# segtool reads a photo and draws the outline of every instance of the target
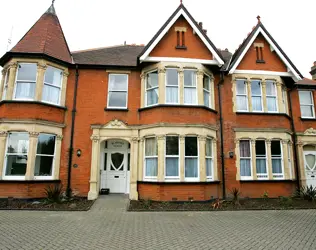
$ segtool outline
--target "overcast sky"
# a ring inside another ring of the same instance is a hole
[[[208,29],[208,35],[217,48],[223,49],[228,48],[232,53],[236,50],[257,22],[256,16],[260,15],[263,24],[304,76],[311,78],[309,72],[311,67],[316,59],[316,35],[315,28],[316,0],[267,0],[263,1],[245,0],[223,0],[219,1],[203,0],[183,0],[184,4],[196,20],[203,22],[204,28]],[[153,36],[179,5],[180,0],[55,0],[55,8],[71,51],[122,44],[126,41],[130,44],[146,44]],[[50,6],[52,0],[0,0],[0,51],[1,57],[7,50],[8,40],[13,26],[12,44],[10,48],[16,44],[29,29]]]

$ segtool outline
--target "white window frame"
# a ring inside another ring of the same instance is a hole
[[[184,177],[185,181],[190,182],[192,182],[199,181],[200,177],[200,165],[199,161],[200,157],[199,150],[199,141],[198,136],[189,136],[189,135],[184,138],[191,137],[196,137],[197,141],[197,156],[186,156],[185,151],[185,146],[184,149]],[[190,158],[193,159],[197,159],[197,173],[198,173],[197,177],[185,177],[185,160]],[[185,141],[184,142],[185,144]]]
[[[35,176],[35,172],[34,175],[34,180],[49,180],[54,179],[55,163],[56,152],[57,136],[55,134],[41,133],[40,133],[38,137],[41,135],[45,135],[54,136],[55,138],[54,154],[53,156],[51,155],[41,154],[37,154],[38,142],[37,143],[36,148],[35,161],[34,161],[36,165],[36,160],[37,156],[51,157],[53,158],[52,165],[52,175],[50,176]],[[35,165],[34,167],[34,172],[35,170]]]
[[[247,81],[246,79],[236,79],[236,108],[237,112],[249,112],[249,100],[248,96]],[[246,110],[240,109],[238,107],[238,96],[241,96],[246,97],[246,101],[247,105],[246,106]],[[237,80],[238,81],[244,81],[245,89],[245,94],[238,94]]]
[[[264,112],[263,101],[262,83],[262,81],[258,79],[251,79],[250,82],[251,99],[252,108],[252,112]],[[260,83],[260,93],[261,91],[260,95],[254,95],[252,92],[252,86],[251,86],[253,81],[259,81]],[[253,97],[260,97],[261,101],[261,110],[254,110],[252,100]]]
[[[144,140],[143,153],[144,157],[143,164],[143,176],[144,180],[149,181],[157,181],[158,177],[158,170],[159,166],[158,157],[158,150],[159,150],[158,146],[158,142],[157,137],[153,136],[148,136],[150,137],[145,137]],[[146,159],[148,159],[149,158],[156,158],[157,160],[157,176],[146,176]],[[154,138],[156,142],[157,150],[157,155],[155,156],[146,156],[146,139],[151,139],[149,138]]]
[[[2,178],[5,180],[25,180],[26,178],[25,174],[24,176],[14,176],[6,175],[7,165],[7,156],[10,155],[17,155],[26,156],[28,157],[30,146],[30,137],[28,137],[28,150],[27,154],[26,154],[8,153],[9,135],[10,134],[28,134],[27,132],[23,132],[16,131],[12,132],[9,132],[7,137],[6,144],[4,159],[4,165],[3,169]],[[26,169],[26,173],[27,173],[28,164],[27,163]]]
[[[268,95],[266,91],[266,95],[265,99],[266,97],[267,111],[269,113],[278,113],[279,111],[278,102],[278,98],[277,85],[275,80],[266,80],[266,84],[267,86],[268,82],[271,82],[275,89],[275,95]],[[268,108],[268,98],[275,98],[276,107],[276,111],[269,111]]]
[[[248,141],[249,143],[250,157],[242,157],[240,154],[240,147],[239,150],[239,168],[241,169],[241,161],[242,159],[249,160],[250,160],[250,169],[251,175],[249,176],[242,176],[241,174],[241,170],[240,172],[240,179],[243,180],[252,180],[253,178],[252,160],[252,151],[251,140],[249,139],[240,139],[240,141]]]
[[[49,65],[48,64],[47,68],[49,67],[50,67],[59,71],[60,71],[61,75],[61,79],[60,86],[57,86],[53,84],[46,82],[45,83],[45,78],[47,69],[45,71],[43,82],[42,99],[41,101],[45,103],[47,103],[60,106],[61,104],[61,97],[63,81],[63,70],[60,69]],[[59,90],[59,92],[58,103],[51,102],[43,100],[43,96],[44,86],[46,85],[51,87],[58,88]]]
[[[109,73],[108,76],[108,87],[107,104],[107,109],[127,109],[128,105],[128,97],[129,81],[129,74],[111,73]],[[127,89],[125,90],[110,90],[110,78],[113,74],[113,76],[118,75],[123,75],[127,76]],[[110,92],[115,92],[126,93],[126,103],[125,107],[121,107],[109,106],[109,102]]]
[[[273,140],[274,141],[279,141],[280,145],[280,151],[281,155],[279,156],[273,156],[272,153],[272,146],[271,149],[271,153],[270,151],[271,157],[271,165],[272,179],[284,179],[285,174],[284,173],[284,167],[283,156],[283,152],[282,141],[280,140]],[[273,164],[272,161],[273,159],[277,159],[281,160],[281,164],[282,174],[278,174],[277,172],[277,174],[273,173],[273,166],[272,168]],[[274,177],[276,176],[273,175],[280,175],[278,176]],[[272,142],[271,140],[271,145],[272,143]]]
[[[165,179],[168,180],[180,180],[180,139],[178,135],[168,135],[166,136],[165,145],[165,149],[164,154],[165,154],[164,158],[165,172]],[[178,176],[167,176],[166,174],[167,166],[166,161],[167,163],[167,158],[177,158],[178,160]],[[177,137],[178,139],[178,155],[167,155],[167,137]]]
[[[213,107],[212,102],[212,91],[211,78],[208,74],[204,73],[203,76],[203,87],[202,85],[203,89],[203,105],[210,108],[213,108],[212,105]],[[207,76],[209,80],[208,82],[209,86],[209,90],[205,89],[204,86],[204,76]],[[209,96],[209,106],[206,106],[205,103],[204,96],[204,92],[207,92]]]
[[[255,160],[260,159],[262,160],[263,159],[265,160],[266,172],[265,174],[260,173],[258,174],[257,172],[257,179],[260,180],[264,180],[269,179],[268,162],[267,145],[266,141],[263,139],[258,139],[257,141],[256,139],[256,143],[258,141],[264,141],[265,147],[265,154],[264,156],[260,155],[260,156],[255,155]],[[257,162],[256,163],[257,165]]]
[[[34,101],[36,97],[36,86],[38,74],[37,75],[38,67],[37,63],[26,63],[22,62],[24,63],[18,63],[17,69],[16,72],[14,87],[13,100],[28,101]],[[17,98],[16,95],[17,85],[18,81],[21,82],[26,82],[35,84],[35,89],[34,98]],[[19,70],[19,66],[25,64],[23,65],[30,64],[35,64],[36,66],[36,76],[35,81],[23,80],[17,80],[17,78]]]
[[[299,96],[300,108],[301,116],[302,118],[311,119],[315,118],[315,109],[314,104],[313,91],[311,90],[299,90],[299,94],[301,92],[309,92],[309,93],[311,97],[312,103],[310,104],[301,104],[301,101]],[[302,115],[301,106],[305,106],[312,107],[312,115],[311,117],[307,116],[304,116]]]
[[[177,73],[178,75],[178,85],[172,85],[168,85],[167,76],[167,71],[170,70],[178,70],[178,68],[166,68],[165,79],[165,103],[168,104],[172,105],[176,105],[180,103],[180,79],[179,72]],[[177,86],[178,92],[178,102],[167,102],[167,90],[168,86],[170,88],[175,88]]]
[[[1,99],[4,100],[6,97],[7,90],[8,86],[8,82],[9,78],[8,80],[9,77],[10,69],[7,69],[5,76],[4,83],[2,87],[2,95]]]
[[[159,74],[158,69],[154,69],[154,70],[149,71],[145,73],[145,85],[144,83],[145,91],[144,97],[145,99],[145,105],[143,106],[148,107],[159,105]],[[148,88],[147,90],[147,80],[148,74],[153,73],[153,72],[157,72],[158,82],[157,86],[156,87]],[[148,104],[148,97],[147,92],[150,90],[156,90],[154,89],[158,89],[157,94],[158,92],[158,99],[157,103],[149,105]]]
[[[197,74],[197,70],[193,69],[184,69],[184,71],[193,71],[195,75],[195,83],[196,83],[195,87],[189,86],[185,86],[184,74],[183,77],[183,101],[184,105],[198,105],[198,94],[197,87],[198,83]],[[196,103],[186,103],[185,100],[185,90],[186,88],[191,89],[195,89],[196,91]]]
[[[213,140],[215,139],[212,138],[208,138],[207,136],[206,140],[206,144],[209,139],[211,146],[211,150],[212,156],[207,156],[205,151],[205,168],[207,181],[213,181],[214,179],[214,149],[213,144],[214,144]],[[207,175],[207,168],[206,161],[210,159],[212,163],[212,170],[211,168],[212,175],[210,176]]]

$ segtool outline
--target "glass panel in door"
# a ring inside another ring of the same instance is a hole
[[[111,155],[111,166],[110,170],[115,171],[123,171],[124,169],[124,154],[122,153],[114,153],[112,154]]]

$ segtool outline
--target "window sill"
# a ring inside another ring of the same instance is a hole
[[[23,104],[21,103],[26,104],[24,103],[31,104],[37,104],[45,106],[57,108],[65,110],[67,110],[67,107],[57,105],[48,103],[46,102],[35,101],[19,100],[4,100],[0,101],[0,107],[3,104],[14,103],[19,104]]]
[[[15,180],[3,179],[5,180],[0,180],[0,183],[21,183],[25,184],[40,183],[59,183],[62,181],[58,180],[46,180],[48,179],[44,180]]]
[[[176,104],[157,104],[159,105],[154,105],[138,109],[139,112],[144,111],[149,109],[160,108],[165,108],[163,107],[170,108],[175,108],[173,107],[180,108],[201,108],[207,110],[216,114],[217,114],[217,111],[213,109],[206,106],[200,105],[194,105],[182,104],[184,105]]]
[[[137,181],[138,184],[149,184],[162,185],[166,184],[167,185],[172,184],[177,185],[175,184],[182,185],[189,185],[196,184],[205,185],[214,184],[218,184],[221,182],[219,181],[153,181],[145,180],[143,181]]]
[[[239,115],[262,115],[271,116],[269,115],[276,116],[284,116],[288,118],[288,119],[292,119],[291,118],[288,114],[284,113],[268,112],[258,112],[242,111],[236,111],[236,114]]]
[[[316,118],[312,117],[314,118],[301,117],[301,120],[304,121],[316,121]]]
[[[283,182],[287,182],[291,183],[296,181],[295,180],[283,179],[277,179],[269,180],[265,179],[267,180],[240,180],[241,183],[261,183],[259,182],[266,183],[274,183]]]
[[[107,108],[107,107],[103,109],[106,111],[116,111],[127,112],[130,110],[127,108]]]

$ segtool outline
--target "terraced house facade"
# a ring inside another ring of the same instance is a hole
[[[196,22],[184,5],[180,5],[146,46],[126,45],[70,52],[53,5],[47,10],[19,42],[0,59],[3,74],[0,91],[0,197],[15,197],[19,198],[42,197],[45,185],[61,182],[68,192],[72,191],[77,195],[96,199],[102,191],[109,189],[111,193],[126,193],[132,199],[173,200],[206,200],[225,197],[233,187],[238,188],[244,197],[260,197],[265,191],[272,197],[291,195],[297,186],[316,185],[316,124],[314,103],[316,82],[304,78],[263,25],[259,17],[256,25],[233,55],[227,50],[219,50],[212,42],[200,23]]]

